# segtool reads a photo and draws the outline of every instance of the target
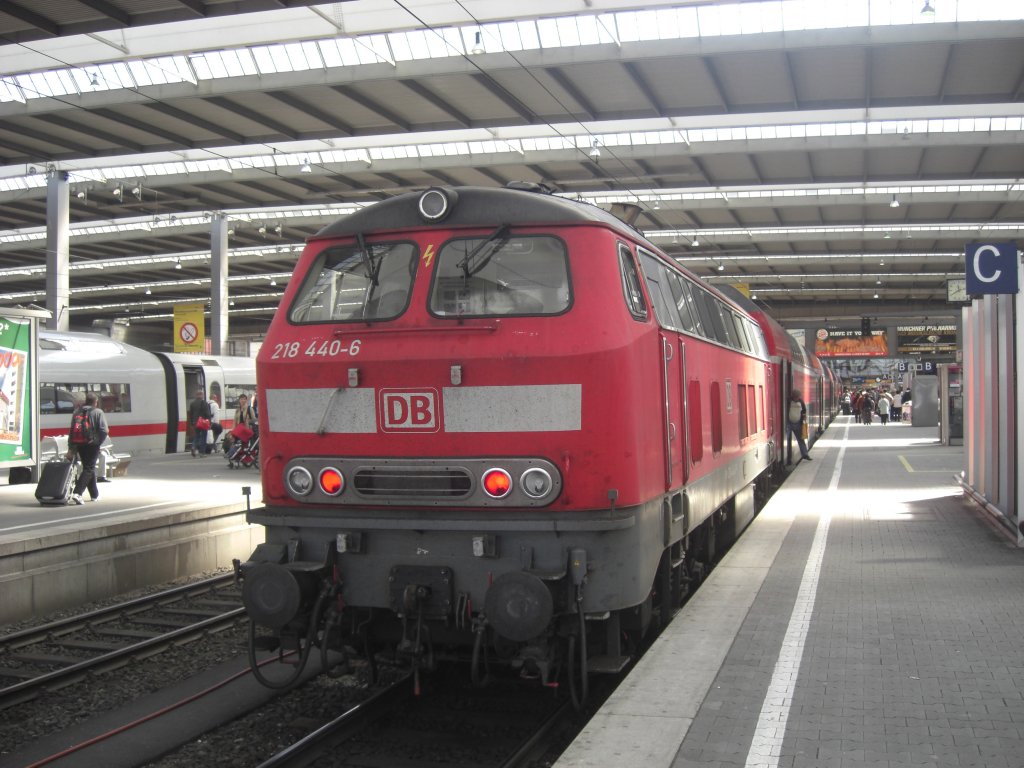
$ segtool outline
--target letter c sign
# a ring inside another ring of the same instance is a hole
[[[1016,294],[1018,290],[1018,269],[1019,263],[1016,242],[1003,243],[969,243],[965,249],[966,273],[966,291],[969,295],[998,294]]]

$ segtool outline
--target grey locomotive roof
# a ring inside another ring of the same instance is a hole
[[[600,223],[610,227],[633,239],[639,238],[646,241],[641,234],[610,213],[595,206],[566,199],[542,192],[511,188],[491,188],[466,186],[449,188],[458,194],[458,199],[449,215],[442,222],[427,225],[444,228],[461,227],[492,227],[503,224],[514,225]],[[325,227],[316,234],[315,238],[341,237],[407,228],[422,227],[425,223],[417,207],[422,191],[399,195],[364,208]]]

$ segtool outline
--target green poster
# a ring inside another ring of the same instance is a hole
[[[32,434],[34,393],[30,390],[32,385],[30,372],[32,333],[30,320],[0,316],[0,463],[32,458]]]

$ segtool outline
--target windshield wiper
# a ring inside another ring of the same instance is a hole
[[[489,236],[479,244],[460,262],[456,266],[463,270],[465,280],[483,269],[497,250],[509,240],[510,225],[503,224]],[[479,261],[475,260],[479,255]]]
[[[379,287],[378,276],[380,265],[380,261],[375,263],[363,237],[362,233],[356,233],[356,238],[367,274],[373,286]]]

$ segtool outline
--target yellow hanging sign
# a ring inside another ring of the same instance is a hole
[[[174,306],[174,352],[195,352],[202,353],[205,348],[205,335],[204,304],[183,304]]]

